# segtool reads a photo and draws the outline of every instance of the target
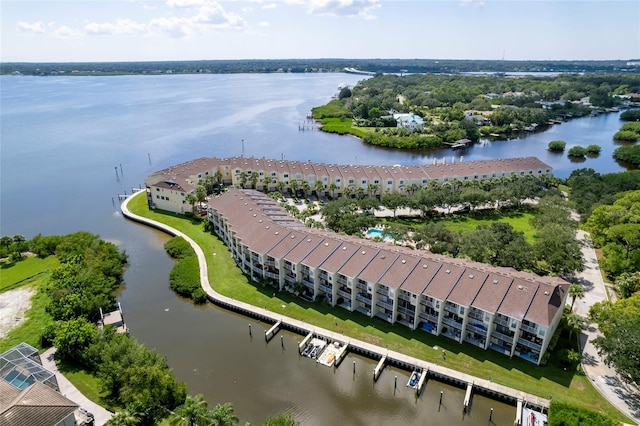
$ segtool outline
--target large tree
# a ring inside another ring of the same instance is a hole
[[[619,300],[614,303],[606,302],[601,302],[593,306],[590,311],[590,318],[597,323],[602,336],[596,338],[593,342],[607,365],[612,365],[625,381],[640,384],[640,293],[634,293],[631,297]]]

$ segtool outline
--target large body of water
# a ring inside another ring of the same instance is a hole
[[[462,417],[463,392],[431,380],[419,400],[405,384],[409,373],[386,369],[377,385],[371,382],[374,361],[350,355],[337,371],[298,356],[294,346],[301,337],[284,333],[285,349],[248,336],[248,319],[209,306],[199,308],[175,296],[168,288],[168,274],[172,264],[162,248],[167,236],[126,220],[119,214],[117,195],[141,186],[148,175],[164,167],[202,156],[229,156],[238,155],[349,164],[407,164],[430,163],[435,159],[463,154],[467,160],[536,155],[553,167],[557,176],[566,177],[576,168],[591,167],[602,173],[626,170],[610,157],[615,145],[611,138],[621,125],[617,114],[574,120],[519,140],[483,143],[456,153],[446,150],[402,152],[366,146],[354,138],[297,130],[312,107],[326,103],[342,83],[353,85],[361,77],[343,74],[279,74],[271,75],[199,75],[99,77],[0,77],[0,235],[64,234],[85,229],[117,244],[129,254],[130,265],[125,276],[126,284],[119,295],[132,335],[165,355],[178,378],[185,381],[191,394],[203,393],[212,404],[231,400],[242,422],[258,423],[269,415],[288,410],[304,424],[469,424],[485,425],[492,407],[494,424],[512,424],[516,408],[476,396],[470,414]],[[598,158],[574,164],[564,155],[550,154],[545,147],[553,139],[564,139],[568,145],[600,144],[604,150]],[[438,411],[439,391],[444,390],[443,404]],[[263,325],[253,323],[254,337]],[[398,387],[394,392],[394,378],[398,375]]]

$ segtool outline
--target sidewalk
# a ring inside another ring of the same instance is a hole
[[[599,336],[597,325],[586,320],[587,329],[582,332],[580,338],[580,343],[582,350],[582,367],[592,383],[601,394],[622,412],[640,424],[640,395],[637,389],[624,383],[618,376],[614,369],[605,365],[592,343],[593,339]],[[574,312],[587,319],[590,307],[595,303],[608,300],[605,285],[601,275],[593,244],[584,231],[579,230],[577,237],[580,242],[585,268],[577,277],[584,290],[584,299],[575,299]]]
[[[56,378],[60,389],[60,393],[94,415],[95,426],[103,426],[114,414],[85,397],[69,380],[60,373],[55,362],[55,348],[50,348],[40,355],[43,366],[56,374]]]

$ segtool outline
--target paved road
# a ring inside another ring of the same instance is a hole
[[[588,328],[581,333],[581,346],[583,350],[582,366],[586,374],[601,394],[628,416],[640,424],[640,391],[622,382],[613,368],[606,366],[598,354],[596,349],[591,342],[600,334],[596,324],[587,321]],[[583,231],[578,231],[578,238],[581,243],[583,256],[585,263],[585,270],[578,275],[579,283],[583,286],[585,297],[581,299],[575,299],[574,312],[587,318],[590,307],[595,303],[607,300],[607,290],[601,274],[592,242]]]
[[[40,355],[43,366],[56,374],[56,378],[60,389],[60,393],[83,408],[90,412],[94,415],[95,426],[102,426],[111,418],[113,414],[99,405],[90,400],[81,393],[63,374],[59,372],[58,368],[55,362],[55,348],[51,348]]]

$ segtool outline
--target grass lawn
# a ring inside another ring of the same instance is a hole
[[[58,369],[82,394],[92,401],[102,406],[108,410],[114,412],[119,410],[120,408],[111,406],[103,397],[103,392],[101,392],[101,386],[100,379],[92,375],[81,367],[72,363],[64,362],[58,362]]]
[[[535,243],[535,229],[531,226],[529,222],[535,215],[532,211],[517,211],[505,212],[484,211],[478,212],[471,215],[451,215],[438,219],[438,221],[444,223],[448,229],[461,233],[472,231],[476,229],[479,225],[483,225],[487,226],[494,222],[502,222],[510,224],[514,230],[523,233],[526,241],[530,244]]]
[[[148,211],[146,199],[143,192],[130,199],[129,208],[137,214],[166,224],[185,233],[203,248],[207,260],[209,280],[214,290],[224,295],[346,335],[479,377],[533,394],[601,412],[621,422],[631,422],[626,417],[604,399],[591,384],[588,378],[573,371],[565,371],[553,356],[546,367],[539,367],[519,358],[511,359],[490,350],[483,350],[468,344],[459,344],[445,337],[428,334],[420,330],[412,330],[400,325],[396,326],[339,308],[331,308],[327,303],[308,303],[286,292],[279,292],[273,298],[273,288],[265,288],[248,280],[236,265],[225,245],[216,237],[203,231],[203,223],[194,223],[182,216],[160,211]],[[441,349],[448,351],[446,360],[442,360]]]
[[[41,259],[33,256],[29,256],[15,262],[3,262],[0,266],[0,292],[7,291],[18,287],[24,284],[32,278],[51,270],[59,265],[58,259],[54,256],[50,256],[44,259]]]

